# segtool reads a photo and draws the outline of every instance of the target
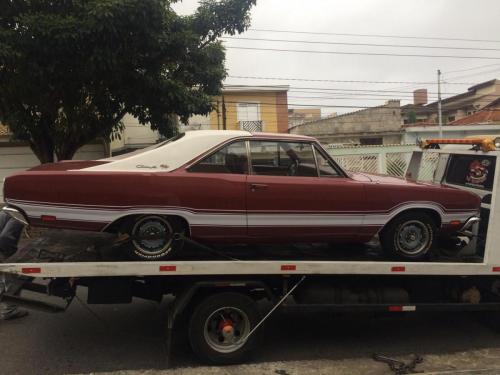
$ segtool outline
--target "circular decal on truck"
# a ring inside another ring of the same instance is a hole
[[[488,166],[490,165],[490,161],[485,159],[481,161],[475,159],[469,166],[468,173],[466,177],[466,183],[473,185],[477,185],[483,187],[486,180],[488,176]]]

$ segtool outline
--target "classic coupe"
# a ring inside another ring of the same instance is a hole
[[[434,246],[439,236],[450,236],[477,220],[481,203],[478,196],[455,188],[400,178],[344,171],[329,155],[316,139],[298,135],[202,130],[183,133],[169,140],[139,151],[113,158],[91,161],[66,161],[42,165],[6,178],[4,186],[5,210],[14,217],[32,226],[110,232],[129,237],[128,247],[132,256],[141,260],[163,260],[178,252],[187,238],[204,243],[305,243],[318,242],[341,243],[365,243],[378,235],[383,249],[394,256],[409,259],[424,258]]]

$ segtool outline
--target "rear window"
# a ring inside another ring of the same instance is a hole
[[[494,156],[470,155],[450,155],[450,159],[446,173],[446,182],[452,184],[491,191],[493,187],[493,181],[496,167],[495,163],[496,159]]]

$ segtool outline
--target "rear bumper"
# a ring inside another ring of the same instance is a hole
[[[20,222],[24,225],[28,226],[29,222],[24,213],[13,207],[7,206],[2,208],[3,213],[4,212],[14,219]]]

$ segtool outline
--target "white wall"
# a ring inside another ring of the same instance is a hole
[[[194,115],[190,117],[188,121],[188,125],[186,125],[180,124],[180,130],[210,130],[211,128],[210,115]]]
[[[143,125],[134,117],[128,114],[123,117],[124,128],[125,128],[121,134],[121,139],[116,139],[111,142],[111,150],[116,151],[124,148],[135,147],[144,147],[156,143],[160,137],[159,133],[157,131],[153,131],[148,125]]]

